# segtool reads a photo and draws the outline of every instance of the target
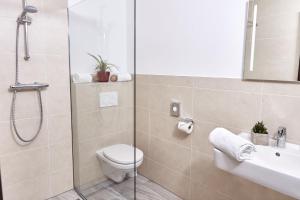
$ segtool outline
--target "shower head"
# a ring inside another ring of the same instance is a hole
[[[30,5],[26,6],[25,6],[21,15],[21,17],[23,17],[28,13],[37,13],[38,11],[36,7],[32,6],[28,6]]]

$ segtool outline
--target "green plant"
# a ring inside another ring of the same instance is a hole
[[[252,129],[253,134],[254,133],[263,134],[268,134],[267,128],[265,126],[262,120],[261,122],[257,122]]]
[[[104,72],[109,71],[112,66],[115,66],[112,64],[108,63],[102,59],[102,58],[99,54],[98,57],[92,54],[88,53],[88,55],[95,59],[97,61],[96,68],[95,67],[96,71],[100,72]]]

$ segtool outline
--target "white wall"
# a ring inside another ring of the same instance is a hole
[[[95,61],[86,54],[91,53],[96,55],[100,54],[105,59],[109,62],[118,66],[121,72],[127,72],[133,63],[133,47],[132,45],[134,41],[129,39],[133,37],[131,24],[133,24],[133,13],[129,8],[133,1],[115,0],[83,0],[79,2],[77,0],[69,1],[70,26],[69,30],[70,34],[71,73],[79,72],[80,73],[93,73],[95,68]]]
[[[177,75],[194,76],[217,77],[240,78],[242,73],[244,30],[246,0],[162,0],[137,0],[137,73],[144,74]]]

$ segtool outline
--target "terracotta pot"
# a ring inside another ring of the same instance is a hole
[[[111,72],[100,71],[98,72],[97,73],[98,81],[101,82],[108,82],[109,81],[110,73]]]

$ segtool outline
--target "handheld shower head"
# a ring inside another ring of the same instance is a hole
[[[21,15],[21,17],[23,17],[28,13],[37,13],[38,11],[36,7],[32,6],[28,6],[30,5],[26,6],[25,6]]]

